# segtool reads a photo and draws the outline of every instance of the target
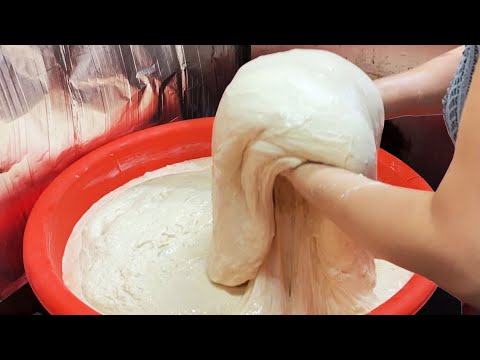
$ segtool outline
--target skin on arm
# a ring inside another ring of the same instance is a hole
[[[443,180],[435,193],[397,187],[379,183],[360,175],[341,169],[315,164],[305,164],[294,170],[284,174],[307,200],[319,207],[353,239],[372,251],[375,257],[386,260],[431,279],[441,287],[463,301],[480,308],[480,153],[478,145],[480,141],[480,69],[476,69],[472,80],[472,84],[463,111],[453,160]]]
[[[465,46],[460,46],[446,53],[436,57],[425,63],[410,70],[397,74],[375,80],[376,85],[382,94],[386,112],[385,117],[389,119],[402,116],[415,115],[423,115],[440,114],[442,111],[442,99],[450,83],[453,78]]]

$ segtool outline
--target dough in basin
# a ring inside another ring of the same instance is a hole
[[[223,96],[215,120],[212,148],[213,158],[194,159],[164,167],[132,180],[103,197],[87,211],[76,225],[67,243],[62,266],[64,283],[73,293],[100,313],[107,314],[364,314],[390,297],[408,281],[412,274],[391,264],[374,259],[367,250],[359,248],[319,211],[308,204],[280,174],[285,170],[309,161],[330,164],[376,178],[376,154],[383,126],[383,107],[380,96],[371,80],[357,67],[332,53],[316,50],[295,50],[258,58],[242,67]]]

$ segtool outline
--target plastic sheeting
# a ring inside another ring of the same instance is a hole
[[[249,58],[249,47],[229,45],[203,45],[199,46],[169,45],[57,45],[21,46],[1,45],[0,50],[0,301],[11,294],[26,282],[22,259],[22,237],[27,218],[38,196],[56,175],[81,156],[103,144],[128,133],[150,126],[178,120],[214,115],[221,95],[239,67]]]

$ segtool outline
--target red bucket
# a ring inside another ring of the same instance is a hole
[[[37,201],[29,217],[24,236],[24,265],[31,287],[41,303],[50,314],[58,315],[63,314],[99,314],[80,300],[64,285],[62,278],[62,259],[67,241],[76,223],[93,204],[105,195],[131,180],[151,171],[170,164],[211,155],[211,142],[213,118],[203,118],[177,122],[146,129],[126,136],[103,146],[83,157],[64,171],[50,184]],[[426,302],[436,289],[436,285],[427,279],[415,274],[403,288],[387,301],[372,311],[371,314],[415,314]],[[380,181],[394,185],[423,190],[432,190],[424,180],[404,163],[382,150],[378,152],[378,176]]]

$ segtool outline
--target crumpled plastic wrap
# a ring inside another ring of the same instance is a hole
[[[0,49],[0,302],[26,283],[22,259],[22,237],[27,218],[37,198],[56,175],[81,156],[103,144],[128,133],[150,126],[178,120],[214,115],[222,93],[240,66],[249,58],[249,47],[229,45],[56,45],[22,46],[2,45]]]

